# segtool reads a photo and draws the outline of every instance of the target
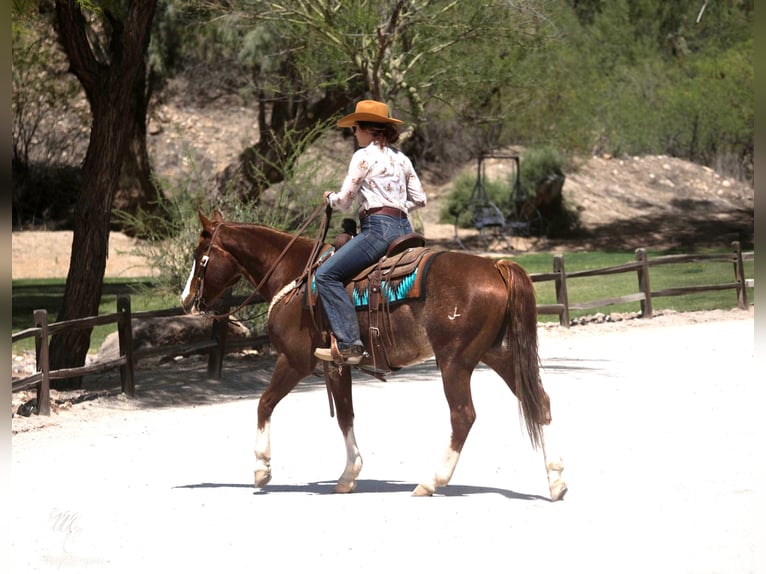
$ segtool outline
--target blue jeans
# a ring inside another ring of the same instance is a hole
[[[345,284],[359,272],[376,262],[384,255],[392,241],[401,236],[413,232],[409,219],[376,214],[365,217],[362,221],[360,233],[353,238],[324,262],[316,272],[315,277],[318,293],[331,328],[341,349],[362,344],[358,320],[352,300],[345,288]]]

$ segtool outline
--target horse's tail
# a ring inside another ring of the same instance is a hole
[[[540,362],[538,352],[537,319],[536,297],[532,280],[523,268],[516,263],[508,260],[500,260],[495,264],[506,285],[507,293],[506,323],[503,344],[507,344],[510,349],[514,375],[515,393],[519,401],[519,408],[532,444],[537,448],[542,444],[542,426],[550,423],[550,402],[540,379]]]

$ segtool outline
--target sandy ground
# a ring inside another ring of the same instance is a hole
[[[11,271],[13,280],[22,279],[65,278],[69,269],[73,231],[23,231],[12,233],[12,254]],[[105,277],[112,278],[146,277],[155,274],[144,258],[136,254],[135,250],[138,240],[119,232],[111,232],[109,242],[109,253],[106,266]]]
[[[357,494],[329,495],[344,463],[344,449],[335,421],[329,418],[326,393],[318,376],[305,381],[276,408],[272,433],[274,481],[262,491],[252,487],[256,402],[270,371],[269,361],[226,359],[224,381],[207,381],[203,363],[191,361],[137,374],[138,395],[134,400],[113,393],[57,411],[50,424],[13,435],[11,470],[17,495],[10,506],[12,572],[59,572],[212,571],[333,572],[350,567],[366,572],[501,572],[757,573],[763,514],[758,506],[764,477],[760,444],[760,382],[754,357],[752,312],[735,311],[662,316],[649,320],[540,330],[544,382],[552,400],[554,421],[549,438],[564,458],[570,491],[562,503],[549,503],[541,455],[532,449],[521,431],[514,397],[491,371],[479,369],[472,379],[478,418],[451,484],[430,500],[409,497],[416,483],[430,474],[448,438],[447,410],[433,363],[401,372],[385,384],[362,376],[355,383],[356,434],[365,462]],[[108,391],[107,380],[92,385]]]

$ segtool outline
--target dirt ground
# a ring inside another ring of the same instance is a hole
[[[752,312],[724,311],[616,323],[540,329],[544,384],[551,398],[554,422],[547,433],[547,452],[561,454],[569,492],[563,502],[549,502],[541,451],[532,449],[522,430],[514,397],[489,369],[479,368],[473,378],[473,396],[478,416],[450,485],[427,500],[409,496],[417,482],[431,475],[449,437],[447,409],[434,363],[405,370],[383,383],[364,377],[355,378],[355,431],[365,463],[355,495],[331,494],[344,462],[343,440],[329,411],[321,377],[308,378],[277,406],[272,426],[273,481],[261,491],[252,487],[257,399],[270,373],[268,361],[227,358],[224,381],[209,381],[200,362],[181,362],[137,374],[138,397],[115,395],[106,381],[93,382],[93,393],[110,389],[110,394],[59,409],[45,426],[13,434],[11,463],[16,495],[9,502],[11,572],[66,572],[207,571],[336,572],[348,563],[367,573],[505,571],[551,574],[573,570],[599,574],[691,574],[760,572],[763,514],[758,504],[763,477],[760,431],[761,380],[754,360]]]
[[[161,406],[210,404],[260,393],[268,382],[273,364],[272,357],[248,351],[231,353],[225,358],[222,381],[208,380],[206,359],[202,356],[178,357],[171,361],[149,362],[139,366],[135,372],[137,396],[131,399],[122,393],[118,370],[85,377],[82,389],[71,391],[51,390],[52,414],[48,417],[36,415],[26,416],[16,414],[25,403],[36,400],[35,389],[14,393],[12,397],[12,433],[16,434],[52,426],[59,427],[64,435],[71,424],[75,428],[92,420],[121,415],[125,410],[139,410]],[[747,321],[754,326],[754,305],[747,311],[736,309],[680,313],[668,310],[656,311],[653,319],[632,319],[601,323],[595,322],[565,328],[553,323],[540,323],[539,330],[541,343],[568,341],[580,336],[602,336],[610,339],[619,338],[623,333],[654,331],[660,334],[672,327],[735,321]],[[28,355],[14,357],[16,364],[29,361],[32,357]],[[694,346],[696,341],[690,339],[683,344]],[[33,372],[31,364],[26,370]]]

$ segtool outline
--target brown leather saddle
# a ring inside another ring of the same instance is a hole
[[[430,260],[438,251],[425,247],[425,239],[422,235],[414,233],[405,235],[392,242],[386,253],[379,261],[360,272],[347,283],[350,297],[353,299],[358,312],[368,312],[369,349],[370,358],[363,361],[359,368],[380,378],[382,374],[389,373],[399,368],[390,364],[388,357],[387,348],[395,343],[389,316],[392,304],[408,299],[417,299],[425,296],[424,280]],[[316,295],[313,290],[306,289],[311,292],[309,306],[317,310]],[[317,313],[318,324],[325,327],[326,323],[322,313]],[[331,336],[331,346],[334,341]]]
[[[410,234],[401,237],[390,245],[385,256],[353,278],[350,284],[357,309],[361,311],[364,307],[365,298],[368,317],[369,348],[370,360],[362,363],[361,369],[377,376],[399,368],[390,364],[387,350],[395,341],[390,319],[390,305],[403,300],[425,297],[424,282],[427,267],[436,251],[425,247],[425,239],[420,234]]]

